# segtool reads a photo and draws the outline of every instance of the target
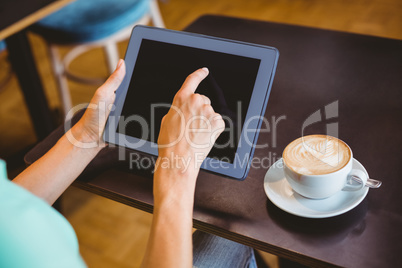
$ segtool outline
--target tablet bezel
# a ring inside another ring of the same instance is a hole
[[[264,115],[278,60],[279,53],[276,48],[196,34],[138,25],[134,27],[130,39],[125,56],[126,70],[126,76],[116,92],[115,108],[110,113],[105,129],[103,137],[106,142],[126,147],[152,155],[157,156],[158,154],[157,144],[152,142],[125,135],[117,132],[117,128],[140,47],[143,39],[147,39],[157,41],[219,52],[253,58],[261,60],[249,105],[246,117],[243,123],[248,122],[247,129],[243,125],[233,164],[221,161],[207,157],[202,164],[201,168],[208,171],[219,174],[239,180],[245,179],[248,173],[258,137],[260,127],[262,122],[261,117]],[[247,163],[242,162],[247,158]],[[254,118],[258,119],[248,121]]]

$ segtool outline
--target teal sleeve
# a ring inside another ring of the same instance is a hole
[[[74,231],[72,227],[65,218],[43,200],[35,196],[26,190],[10,181],[7,178],[5,162],[0,159],[0,267],[6,267],[11,268],[16,267],[45,268],[65,267],[68,268],[76,267],[78,268],[86,266],[79,253],[78,242]]]

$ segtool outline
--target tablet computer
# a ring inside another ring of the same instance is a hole
[[[202,67],[209,68],[209,74],[195,91],[210,98],[212,106],[216,112],[221,114],[225,122],[225,129],[202,164],[201,169],[239,180],[245,179],[249,170],[261,124],[264,115],[278,60],[279,52],[276,48],[190,33],[137,25],[132,32],[125,57],[126,67],[126,76],[116,93],[115,107],[110,113],[104,133],[104,140],[109,143],[130,148],[154,156],[158,155],[157,141],[162,117],[167,113],[175,95],[188,75]]]

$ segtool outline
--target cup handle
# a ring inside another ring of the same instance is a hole
[[[351,169],[353,170],[348,174],[344,188],[341,190],[346,191],[356,191],[362,189],[366,185],[368,177],[362,170],[355,169]],[[355,179],[352,178],[355,177]]]

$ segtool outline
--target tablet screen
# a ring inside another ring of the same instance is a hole
[[[223,116],[226,128],[216,142],[209,155],[210,158],[217,158],[222,161],[233,163],[254,85],[260,64],[260,59],[246,57],[162,42],[143,39],[139,51],[123,107],[119,123],[116,131],[122,134],[157,143],[161,119],[168,111],[174,96],[188,75],[199,68],[206,66],[209,70],[209,75],[199,86],[196,92],[208,96],[215,111]],[[127,120],[131,116],[132,120]]]

